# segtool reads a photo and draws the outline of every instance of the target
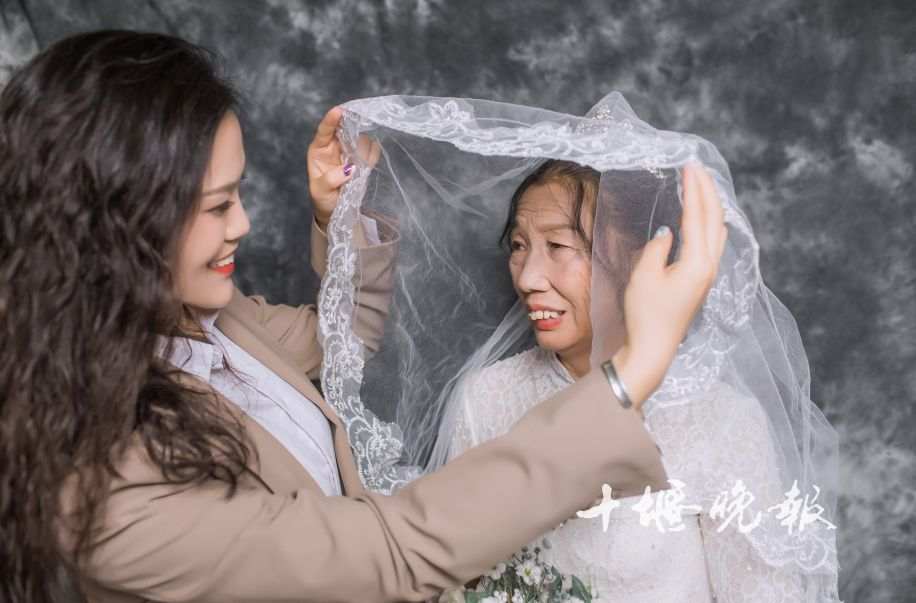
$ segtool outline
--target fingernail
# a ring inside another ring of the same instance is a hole
[[[666,236],[670,234],[671,230],[667,225],[663,225],[658,228],[653,236],[653,239],[658,239]]]
[[[354,166],[353,164],[348,162],[343,168],[343,172],[345,176],[349,176],[353,170]]]

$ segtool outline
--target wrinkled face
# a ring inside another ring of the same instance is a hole
[[[510,240],[511,252],[509,264],[514,287],[529,313],[529,319],[535,330],[539,346],[555,352],[568,366],[584,359],[586,365],[590,353],[592,336],[590,317],[590,294],[591,258],[588,245],[575,230],[574,204],[570,193],[562,183],[551,182],[530,187],[520,199]],[[587,203],[582,212],[582,227],[590,233],[593,225]]]
[[[230,301],[233,291],[234,254],[242,237],[248,233],[250,225],[239,195],[239,185],[245,166],[245,158],[240,125],[235,115],[230,112],[222,120],[216,133],[202,188],[202,196],[197,213],[193,218],[179,249],[176,271],[176,283],[181,301],[199,311],[212,311],[225,307]]]

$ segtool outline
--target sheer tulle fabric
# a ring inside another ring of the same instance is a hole
[[[463,449],[505,432],[522,412],[569,382],[540,374],[557,369],[542,362],[528,372],[508,371],[508,360],[536,347],[527,316],[510,284],[506,250],[499,243],[512,193],[526,174],[545,159],[570,160],[601,172],[591,254],[592,364],[610,356],[621,335],[615,332],[627,270],[618,230],[623,221],[647,240],[661,223],[680,223],[680,167],[698,161],[712,174],[725,208],[730,240],[715,284],[664,381],[645,406],[646,424],[662,450],[669,475],[685,483],[686,503],[700,506],[709,579],[719,600],[746,600],[753,588],[734,579],[738,566],[759,576],[783,575],[786,600],[836,601],[836,533],[821,520],[791,531],[777,511],[794,485],[823,509],[822,519],[835,520],[837,436],[811,399],[807,359],[793,317],[760,280],[758,243],[736,200],[728,167],[713,145],[697,136],[657,130],[638,119],[620,95],[612,92],[584,118],[489,101],[385,96],[347,103],[340,136],[357,166],[329,226],[329,262],[318,303],[325,360],[322,371],[323,392],[345,422],[365,484],[372,489],[389,493],[453,457]],[[369,355],[352,329],[355,291],[360,287],[354,234],[361,212],[381,212],[397,221],[401,241],[386,337],[378,351]],[[755,497],[743,517],[761,516],[760,525],[746,533],[733,524],[719,531],[707,513],[740,480]],[[359,137],[369,137],[381,147],[381,160],[372,168],[359,156]]]

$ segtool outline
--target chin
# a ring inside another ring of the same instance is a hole
[[[576,343],[570,337],[555,333],[537,332],[536,339],[538,346],[546,350],[554,352],[559,352],[567,349]]]
[[[219,310],[224,308],[229,305],[232,298],[232,290],[230,287],[229,291],[224,294],[219,296],[215,296],[211,301],[210,309],[215,310]]]
[[[184,300],[184,303],[194,308],[205,311],[216,311],[225,308],[231,300],[234,288],[230,280],[227,286],[214,287],[208,291]]]

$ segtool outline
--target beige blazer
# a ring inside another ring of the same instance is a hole
[[[260,462],[254,468],[271,490],[248,478],[230,499],[222,482],[211,482],[192,487],[167,484],[139,445],[132,448],[120,464],[121,478],[114,483],[93,553],[80,570],[80,581],[90,602],[176,601],[271,601],[360,602],[422,600],[479,575],[595,500],[606,481],[622,496],[640,494],[646,485],[663,489],[666,478],[657,449],[635,412],[622,410],[604,379],[592,374],[531,410],[509,433],[470,450],[435,473],[418,479],[391,497],[369,492],[362,487],[342,423],[309,380],[320,366],[321,354],[316,343],[317,316],[314,307],[273,306],[237,293],[216,324],[228,336],[319,406],[331,424],[344,495],[327,498],[294,457],[255,421],[243,419]],[[363,249],[358,262],[363,273],[357,327],[367,342],[378,344],[387,307],[394,243]],[[323,273],[326,244],[322,234],[313,228],[313,266]]]

